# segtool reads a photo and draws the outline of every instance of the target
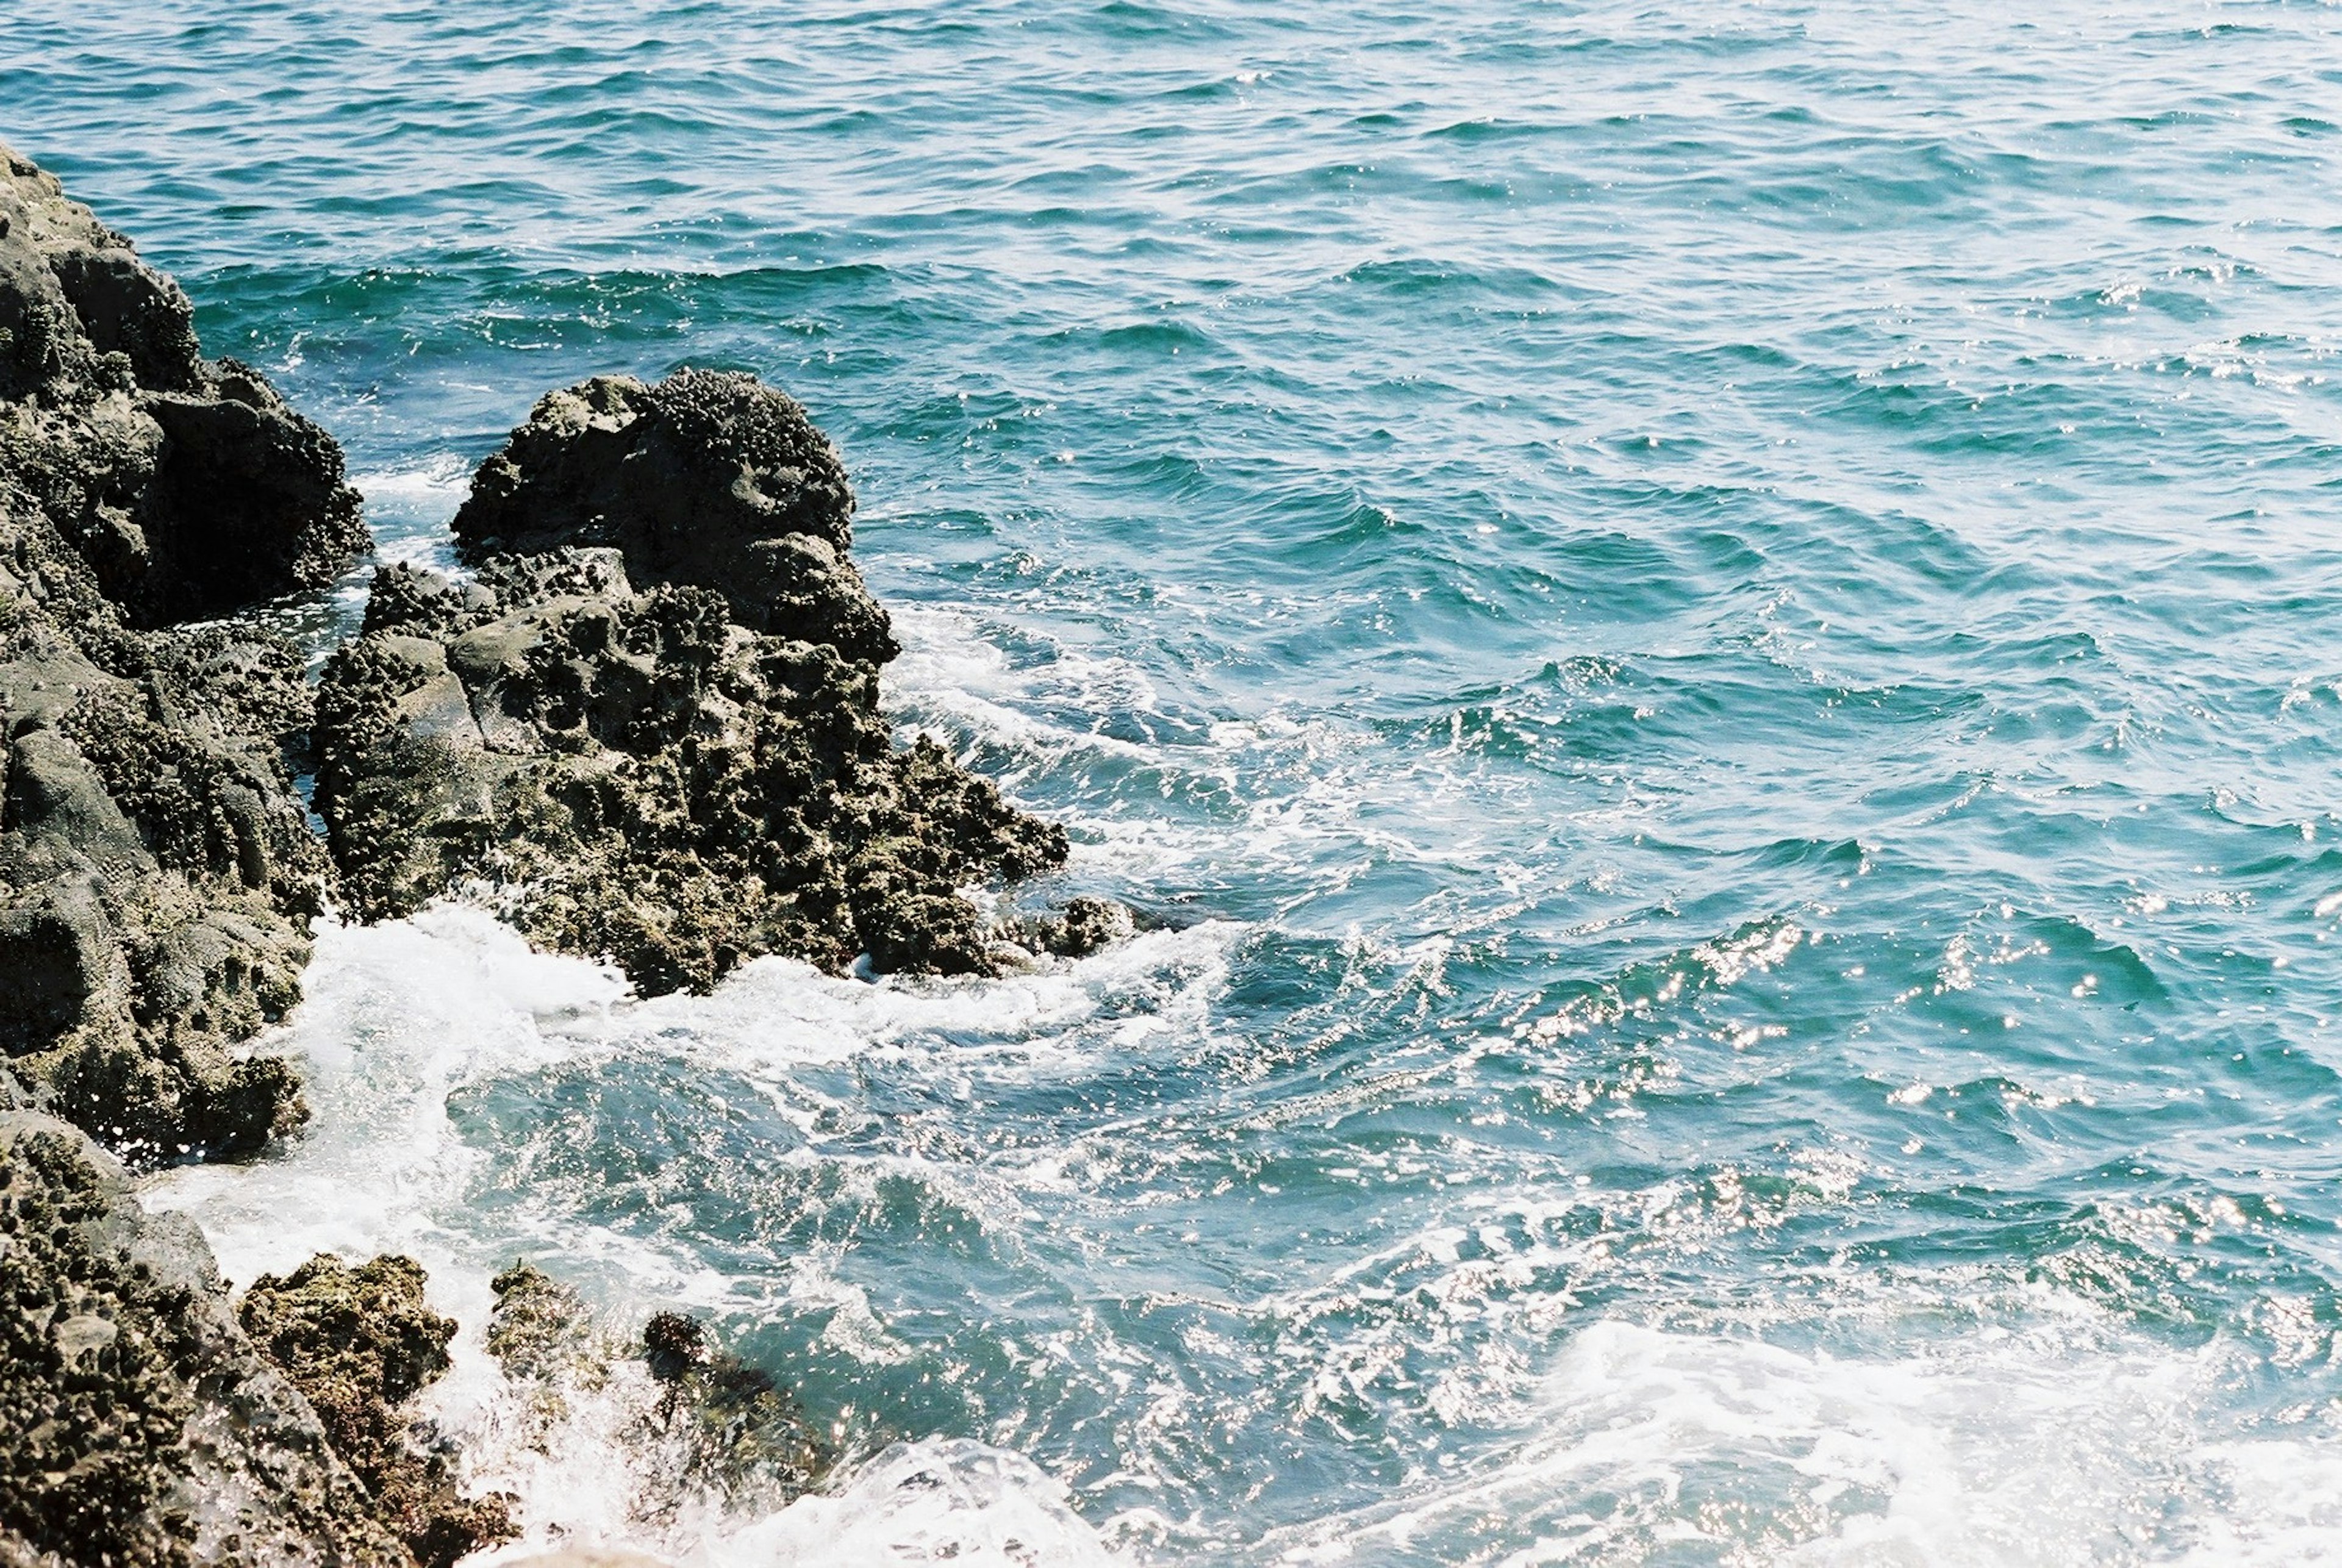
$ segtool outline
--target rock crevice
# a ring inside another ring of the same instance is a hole
[[[305,1114],[291,1070],[243,1046],[297,1000],[310,927],[332,874],[293,790],[285,758],[309,724],[301,650],[258,624],[218,621],[273,597],[328,584],[369,544],[337,446],[247,365],[202,357],[186,295],[37,167],[0,147],[0,1054],[17,1074],[49,1090],[55,1111],[134,1161],[251,1153]]]

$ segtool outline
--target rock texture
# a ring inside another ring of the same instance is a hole
[[[627,377],[600,377],[544,397],[502,451],[485,461],[451,526],[471,559],[579,547],[615,547],[636,586],[696,585],[723,593],[732,619],[755,631],[835,648],[846,659],[882,664],[899,652],[886,617],[847,558],[855,502],[839,454],[796,403],[744,375],[684,371],[654,386]]]
[[[0,1560],[49,1561],[135,1568],[198,1563],[403,1565],[406,1551],[382,1525],[363,1483],[337,1458],[311,1405],[239,1330],[208,1251],[191,1221],[144,1213],[117,1166],[77,1130],[45,1115],[0,1111]]]
[[[185,295],[35,166],[0,147],[0,1060],[52,1090],[57,1111],[128,1157],[152,1160],[251,1151],[303,1114],[292,1074],[280,1061],[244,1059],[237,1047],[292,1005],[329,864],[308,831],[284,761],[309,714],[299,653],[282,636],[249,624],[181,625],[331,580],[368,542],[335,445],[246,366],[201,358]]]
[[[1089,941],[1107,915],[1001,926],[958,889],[1016,880],[1061,864],[1068,849],[1064,830],[1021,813],[931,741],[897,748],[878,703],[878,664],[896,651],[886,620],[846,558],[852,501],[837,455],[796,403],[744,375],[682,371],[656,386],[608,377],[549,395],[479,473],[455,527],[475,574],[465,583],[397,565],[377,574],[363,635],[331,662],[317,699],[318,796],[351,909],[365,918],[398,917],[447,891],[483,893],[543,946],[618,962],[645,993],[706,988],[745,959],[776,952],[842,970],[866,953],[878,970],[992,974],[1030,957],[1016,939]]]
[[[238,1309],[242,1324],[263,1352],[285,1371],[318,1415],[334,1448],[364,1483],[375,1514],[394,1531],[420,1568],[446,1568],[465,1553],[514,1536],[508,1498],[464,1499],[457,1491],[446,1454],[417,1447],[400,1408],[452,1364],[446,1348],[458,1325],[425,1305],[423,1269],[405,1257],[384,1256],[355,1267],[322,1253],[284,1278],[265,1275],[254,1283]]]
[[[147,628],[224,614],[258,600],[330,582],[369,543],[336,446],[322,430],[286,406],[260,374],[234,361],[202,358],[187,298],[175,283],[142,264],[125,239],[65,196],[54,177],[0,146],[0,472],[19,484],[133,624]]]

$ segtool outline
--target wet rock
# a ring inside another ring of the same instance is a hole
[[[624,1413],[616,1423],[637,1488],[628,1512],[640,1522],[667,1521],[692,1504],[712,1500],[735,1513],[756,1513],[782,1506],[819,1484],[836,1459],[794,1398],[772,1375],[720,1346],[706,1325],[686,1314],[662,1311],[630,1342],[600,1327],[575,1292],[523,1263],[499,1275],[487,1345],[525,1396],[527,1443],[548,1455],[559,1453],[562,1427],[584,1399],[613,1403]]]
[[[300,652],[280,634],[248,624],[175,624],[332,580],[367,544],[335,444],[245,366],[202,358],[186,297],[35,166],[0,147],[0,1052],[14,1071],[45,1086],[57,1111],[135,1160],[249,1153],[305,1114],[292,1074],[281,1062],[245,1059],[243,1045],[296,1000],[310,925],[332,872],[292,789],[286,760],[305,745],[311,707]]]
[[[611,1355],[606,1338],[596,1331],[586,1305],[576,1292],[527,1263],[518,1263],[492,1279],[495,1303],[486,1336],[486,1347],[512,1379],[598,1388],[606,1376]]]
[[[433,1313],[424,1302],[425,1272],[408,1258],[385,1255],[355,1267],[323,1253],[285,1277],[265,1275],[255,1282],[238,1307],[242,1325],[264,1353],[279,1366],[316,1412],[335,1450],[364,1483],[377,1517],[397,1535],[421,1568],[445,1568],[472,1551],[514,1536],[510,1499],[501,1495],[465,1499],[456,1489],[447,1453],[418,1447],[403,1405],[451,1365],[446,1347],[457,1328],[454,1321]]]
[[[1016,965],[1020,928],[1000,924],[961,889],[1018,881],[1065,861],[1065,832],[1019,811],[931,740],[899,748],[878,703],[878,664],[894,648],[844,554],[852,501],[835,454],[795,404],[745,376],[683,372],[656,386],[607,377],[545,397],[504,452],[483,465],[457,526],[477,574],[463,584],[399,565],[378,573],[362,637],[335,656],[317,697],[317,798],[351,910],[366,919],[398,917],[448,892],[484,895],[544,947],[617,961],[645,994],[706,989],[742,961],[779,953],[842,971],[866,953],[877,970],[987,974]]]
[[[335,1456],[312,1408],[238,1329],[208,1251],[190,1221],[145,1214],[118,1168],[79,1131],[45,1115],[0,1110],[0,1562],[135,1566],[238,1561],[325,1564],[404,1562],[404,1549],[376,1522],[363,1485]],[[14,1080],[0,1073],[0,1103],[19,1096]]]
[[[704,1325],[684,1314],[667,1312],[656,1314],[646,1326],[642,1349],[653,1376],[666,1388],[657,1413],[662,1430],[679,1451],[681,1474],[696,1488],[715,1491],[739,1502],[754,1496],[772,1504],[811,1491],[836,1459],[813,1429],[795,1398],[766,1372],[716,1346]]]
[[[1028,917],[1016,926],[1017,941],[1031,951],[1075,958],[1088,956],[1134,934],[1137,924],[1132,910],[1112,901],[1091,896],[1073,898],[1058,914]]]

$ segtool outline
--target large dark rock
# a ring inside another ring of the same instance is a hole
[[[144,1213],[117,1166],[74,1127],[20,1108],[0,1111],[0,1562],[51,1562],[94,1568],[173,1568],[197,1563],[403,1565],[407,1557],[359,1478],[337,1458],[311,1404],[239,1329],[206,1245],[190,1220]],[[0,1105],[17,1095],[13,1081],[0,1073]]]
[[[474,561],[575,546],[616,548],[636,587],[690,584],[725,594],[734,620],[754,630],[833,647],[846,658],[882,664],[898,652],[886,619],[847,558],[854,500],[841,457],[795,401],[744,374],[686,370],[653,386],[629,377],[600,377],[542,398],[503,450],[485,462],[452,525],[459,544]]]
[[[545,398],[505,450],[484,464],[457,525],[478,565],[469,584],[397,565],[377,573],[363,635],[330,663],[317,701],[317,801],[354,913],[392,918],[451,891],[485,894],[542,945],[617,961],[645,993],[706,988],[743,960],[778,952],[840,970],[866,952],[879,970],[990,974],[1029,956],[1015,944],[1037,933],[1086,941],[1099,920],[998,925],[959,889],[1027,877],[1066,859],[1064,830],[1022,813],[931,741],[898,748],[878,702],[878,662],[893,644],[842,551],[852,502],[834,453],[796,404],[744,376],[685,372],[655,387],[605,378]]]
[[[26,493],[92,571],[104,593],[142,628],[223,614],[257,601],[331,582],[369,543],[338,447],[317,426],[287,407],[261,375],[233,361],[202,358],[187,298],[175,283],[143,265],[125,240],[64,195],[54,177],[0,145],[0,474]]]
[[[335,444],[245,367],[201,358],[186,296],[32,165],[0,147],[0,1060],[52,1092],[55,1109],[126,1156],[147,1161],[252,1151],[304,1114],[292,1074],[281,1061],[246,1058],[241,1047],[296,1000],[310,926],[332,872],[292,788],[285,758],[305,732],[311,702],[299,651],[280,634],[248,624],[176,624],[332,580],[367,543]]]

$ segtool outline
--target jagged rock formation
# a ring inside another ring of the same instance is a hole
[[[459,1556],[515,1535],[506,1497],[461,1498],[445,1453],[422,1451],[411,1440],[400,1407],[452,1364],[446,1348],[458,1325],[425,1305],[423,1269],[405,1257],[385,1256],[355,1267],[322,1253],[285,1277],[265,1275],[255,1282],[239,1306],[240,1322],[265,1354],[280,1366],[315,1411],[335,1450],[363,1482],[375,1515],[392,1529],[419,1568],[448,1568]]]
[[[239,1330],[206,1245],[190,1220],[145,1214],[117,1166],[78,1131],[45,1114],[0,1110],[0,1563],[10,1537],[21,1560],[154,1568],[195,1563],[403,1564],[405,1550],[382,1524],[364,1485],[336,1456],[311,1405]],[[14,1085],[0,1074],[0,1102]]]
[[[398,565],[377,574],[362,637],[335,655],[319,694],[317,797],[352,910],[366,918],[398,917],[446,891],[485,890],[541,945],[617,961],[645,993],[706,988],[743,960],[778,952],[840,970],[866,952],[879,970],[994,974],[1029,956],[1015,941],[1056,938],[1080,951],[1127,924],[1103,904],[1054,922],[1000,926],[957,890],[967,884],[1014,881],[1061,864],[1068,847],[1062,829],[1024,814],[931,741],[898,749],[878,704],[878,664],[896,649],[885,618],[846,557],[852,501],[837,455],[796,403],[744,375],[682,371],[658,385],[604,377],[544,398],[505,450],[484,464],[455,526],[477,575],[465,584]]]
[[[0,1565],[251,1563],[435,1568],[514,1533],[507,1499],[461,1497],[444,1448],[419,1443],[404,1407],[445,1368],[454,1324],[428,1311],[415,1263],[323,1258],[255,1283],[235,1313],[199,1233],[185,1219],[145,1216],[103,1144],[135,1163],[252,1152],[305,1114],[289,1067],[240,1048],[296,1002],[311,924],[340,866],[348,907],[369,919],[404,914],[444,893],[485,893],[543,945],[619,961],[646,993],[703,988],[762,953],[917,972],[995,973],[1042,951],[1085,953],[1129,931],[1128,911],[1090,899],[1052,915],[998,922],[959,892],[1060,864],[1067,841],[928,741],[898,749],[876,699],[894,635],[847,556],[853,501],[838,455],[795,403],[743,375],[681,373],[656,386],[606,377],[548,397],[479,474],[455,528],[471,575],[460,582],[398,566],[377,573],[363,634],[336,655],[314,702],[292,643],[234,615],[275,595],[325,585],[368,545],[337,447],[245,365],[202,358],[185,295],[33,165],[0,146]],[[814,1484],[831,1457],[786,1393],[683,1318],[662,1313],[636,1353],[586,1328],[576,1298],[533,1269],[501,1277],[489,1343],[549,1430],[566,1398],[631,1365],[646,1464],[646,1515],[704,1494],[786,1499]],[[330,859],[291,787],[287,762],[313,743]]]
[[[733,621],[757,632],[835,648],[847,660],[883,664],[899,651],[886,618],[847,557],[855,501],[839,454],[795,402],[744,375],[684,371],[654,386],[627,377],[600,377],[544,397],[502,450],[484,462],[451,528],[472,561],[578,547],[615,547],[636,586],[696,585],[723,593]]]
[[[292,793],[283,754],[309,714],[297,649],[256,626],[176,624],[332,580],[368,543],[337,447],[245,366],[201,358],[185,295],[33,165],[0,147],[0,1059],[53,1091],[57,1112],[135,1159],[251,1151],[303,1114],[292,1074],[275,1059],[238,1060],[234,1048],[292,1005],[308,952],[307,929],[330,870]]]
[[[219,615],[275,595],[331,582],[369,543],[336,446],[322,430],[287,407],[260,374],[234,361],[202,358],[187,298],[175,283],[139,262],[127,240],[64,195],[53,176],[0,146],[0,474],[21,487],[133,624],[147,628]]]

